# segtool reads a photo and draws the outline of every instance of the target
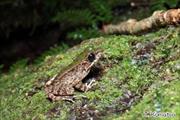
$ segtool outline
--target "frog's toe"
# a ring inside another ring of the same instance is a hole
[[[54,100],[54,101],[65,100],[63,101],[68,101],[74,103],[75,97],[73,96],[57,96]]]
[[[85,82],[86,87],[86,91],[87,91],[92,88],[92,85],[93,87],[95,83],[95,79],[91,79],[90,82],[86,83]]]
[[[67,96],[62,98],[64,99],[62,100],[68,101],[74,103],[75,101],[75,96]]]
[[[61,100],[68,101],[73,103],[75,98],[74,96],[56,96],[53,94],[49,94],[48,97],[49,100],[53,102]]]

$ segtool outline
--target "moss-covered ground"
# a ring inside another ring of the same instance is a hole
[[[129,35],[113,35],[87,40],[79,45],[69,49],[65,46],[58,46],[46,52],[46,53],[36,60],[34,64],[27,65],[26,60],[22,60],[13,65],[8,73],[1,73],[0,82],[0,119],[5,120],[15,120],[34,119],[32,120],[57,119],[69,119],[73,120],[77,119],[101,119],[105,120],[118,119],[126,120],[143,119],[165,119],[180,120],[180,32],[178,28],[165,28],[158,31],[139,36]],[[109,62],[104,62],[104,64],[109,64],[102,76],[96,83],[97,83],[91,90],[85,93],[81,92],[75,92],[76,99],[74,103],[71,103],[66,101],[50,102],[47,97],[44,91],[44,83],[56,74],[63,70],[67,66],[72,63],[75,58],[87,48],[90,49],[102,49]],[[158,112],[163,114],[168,112],[172,116],[153,116],[151,112]]]

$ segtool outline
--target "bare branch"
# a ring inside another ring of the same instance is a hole
[[[124,34],[136,34],[141,32],[145,32],[150,30],[154,28],[157,28],[162,27],[168,25],[178,25],[180,22],[180,9],[169,9],[171,10],[163,11],[155,11],[152,16],[149,17],[142,20],[138,21],[135,19],[129,19],[128,21],[122,22],[116,25],[109,24],[109,25],[104,26],[102,31],[107,34],[111,34],[115,33],[120,34],[126,33]]]

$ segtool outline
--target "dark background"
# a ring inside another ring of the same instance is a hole
[[[90,38],[97,37],[103,35],[100,31],[103,25],[111,23],[116,23],[133,17],[139,19],[141,19],[150,15],[156,10],[162,9],[179,8],[180,0],[169,0],[171,1],[163,0],[103,0],[78,0],[74,1],[66,0],[1,0],[0,5],[0,63],[4,71],[8,70],[9,66],[16,61],[23,58],[28,58],[28,62],[31,63],[35,58],[43,53],[43,52],[56,45],[60,45],[65,44],[69,47],[73,46],[79,43],[83,40]],[[137,11],[147,11],[142,14],[137,15]]]

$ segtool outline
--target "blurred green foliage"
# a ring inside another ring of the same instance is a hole
[[[90,28],[91,29],[97,29],[93,26],[99,21],[107,22],[112,19],[111,10],[112,7],[120,1],[114,0],[91,0],[85,1],[81,0],[71,1],[63,0],[59,1],[57,0],[53,1],[49,0],[37,0],[39,1],[33,0],[2,0],[4,1],[0,1],[0,17],[1,15],[0,23],[0,27],[1,35],[6,35],[6,37],[8,37],[10,33],[14,30],[19,27],[25,28],[32,29],[32,33],[33,33],[35,29],[39,26],[51,24],[55,23],[59,23],[61,25],[65,28],[81,26],[86,26],[88,32]]]
[[[178,5],[180,1],[178,0],[153,0],[152,4],[152,8],[151,8],[153,11],[158,9],[161,10],[165,10],[166,9],[178,7]]]

